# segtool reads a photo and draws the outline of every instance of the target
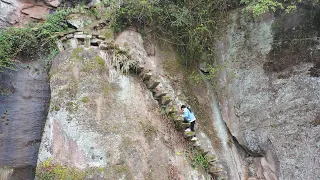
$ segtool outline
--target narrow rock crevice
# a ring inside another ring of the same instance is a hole
[[[244,145],[239,143],[238,139],[234,136],[232,134],[226,123],[225,122],[225,126],[227,130],[230,137],[232,137],[233,144],[239,149],[244,152],[245,152],[247,157],[264,157],[264,154],[263,154],[256,152],[252,151],[247,147]]]
[[[0,0],[2,2],[9,5],[13,5],[12,2],[9,2],[4,0]]]

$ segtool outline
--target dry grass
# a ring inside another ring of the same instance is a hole
[[[0,180],[9,180],[11,175],[12,175],[13,171],[13,169],[5,167],[1,168],[0,169]]]

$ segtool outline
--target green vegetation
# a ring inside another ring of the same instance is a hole
[[[271,0],[241,0],[241,3],[249,5],[244,9],[244,10],[248,12],[253,13],[253,15],[258,16],[264,13],[269,12],[275,12],[275,11],[280,9],[283,10],[287,13],[291,12],[292,10],[296,10],[297,8],[297,4],[302,2],[302,0],[287,1]],[[317,1],[319,0],[316,0],[313,2]]]
[[[78,48],[73,49],[72,56],[71,54],[72,59],[77,60],[82,60],[83,59],[80,54],[80,53],[84,51],[85,50],[81,47],[76,47]]]
[[[72,101],[66,103],[66,109],[69,113],[73,113],[78,111],[79,107],[79,104],[78,103],[70,102]]]
[[[38,52],[42,49],[42,53],[52,54],[52,52],[57,52],[56,50],[55,41],[56,37],[55,33],[60,32],[67,31],[68,27],[66,23],[65,18],[71,11],[67,10],[58,10],[55,14],[48,16],[44,23],[34,24],[31,23],[22,28],[18,28],[12,27],[0,31],[0,71],[4,70],[4,68],[11,68],[13,64],[12,59],[17,57],[18,55],[22,55],[34,58],[36,53],[34,52]]]
[[[36,178],[42,180],[59,180],[63,179],[74,180],[79,180],[84,179],[88,176],[95,173],[104,171],[104,168],[90,169],[82,171],[78,169],[61,165],[57,164],[54,164],[50,158],[49,159],[39,164],[36,170]]]
[[[116,8],[117,0],[104,0],[94,8],[87,9],[82,5],[75,8],[63,9],[58,9],[55,13],[48,16],[43,22],[35,23],[30,23],[22,28],[18,28],[12,27],[0,30],[0,72],[7,68],[13,68],[14,60],[19,60],[19,56],[28,56],[31,60],[40,54],[52,58],[58,53],[55,42],[59,33],[69,31],[66,19],[71,13],[80,13],[93,15],[101,18],[110,15],[117,9],[116,13],[112,16],[114,32],[118,32],[129,26],[137,26],[143,35],[144,34],[151,32],[159,39],[166,43],[173,44],[179,51],[184,60],[186,65],[195,61],[203,61],[214,62],[214,41],[217,37],[217,31],[222,30],[225,25],[224,21],[227,10],[237,6],[237,2],[229,0],[200,0],[183,0],[179,1],[171,0],[162,0],[158,2],[143,0],[132,0],[123,4],[120,8]],[[318,0],[313,0],[309,1],[303,0],[291,0],[287,1],[273,0],[242,0],[241,3],[247,4],[246,11],[258,15],[262,14],[268,11],[275,11],[279,9],[283,9],[287,12],[296,9],[298,4],[312,4],[318,7]],[[104,7],[111,6],[111,11],[106,11]],[[106,37],[111,36],[112,32],[105,32]]]
[[[233,143],[233,140],[231,139],[230,138],[227,142],[228,146],[231,147]]]
[[[75,8],[65,9],[58,9],[54,14],[48,15],[44,22],[34,23],[30,23],[23,27],[22,28],[12,27],[0,30],[0,72],[8,68],[13,69],[14,61],[12,60],[18,60],[20,56],[27,56],[31,61],[38,56],[43,55],[50,59],[54,57],[58,52],[55,42],[57,40],[59,33],[64,32],[69,30],[66,18],[69,14],[74,13],[93,13],[90,11],[85,9],[84,7],[79,6]]]
[[[53,107],[52,105],[51,112],[55,111],[59,111],[60,109],[60,107],[59,107],[55,105]]]
[[[110,38],[113,36],[113,32],[109,30],[109,32],[108,30],[105,34],[105,38],[109,39]]]
[[[201,0],[203,1],[193,0],[176,1],[168,0],[164,0],[154,4],[148,1],[133,1],[126,3],[118,10],[113,26],[115,32],[121,31],[128,26],[137,26],[142,34],[148,32],[152,32],[157,38],[162,40],[167,43],[173,44],[177,49],[184,60],[186,65],[192,62],[209,60],[211,62],[214,58],[214,44],[215,34],[222,24],[220,21],[225,15],[225,10],[227,6],[226,2],[221,1]]]
[[[104,71],[106,70],[105,63],[104,59],[97,55],[96,56],[92,56],[92,54],[95,54],[95,50],[94,52],[91,48],[89,54],[86,53],[82,47],[79,47],[74,49],[71,56],[74,61],[81,62],[82,70],[82,71],[87,72],[89,72],[93,70],[97,70],[100,69]]]
[[[297,9],[297,6],[305,5],[314,7],[319,8],[319,0],[271,0],[241,0],[241,4],[245,4],[248,6],[244,9],[247,13],[251,13],[255,16],[258,16],[264,13],[269,12],[275,12],[278,10],[285,11],[283,12],[289,13],[292,11]]]
[[[152,32],[157,38],[162,40],[167,43],[174,44],[187,64],[194,61],[214,60],[214,48],[213,44],[217,30],[224,26],[223,20],[226,14],[226,10],[235,6],[235,2],[230,0],[219,1],[203,0],[184,0],[180,1],[164,0],[155,3],[145,0],[134,0],[126,3],[116,11],[113,26],[115,32],[122,31],[125,27],[134,25],[138,27],[142,33]],[[106,16],[104,8],[107,5],[117,4],[115,0],[105,0],[95,8],[88,10],[81,6],[70,9],[58,9],[55,13],[48,16],[43,23],[30,23],[22,28],[7,28],[0,31],[0,72],[7,68],[11,68],[14,63],[13,59],[19,59],[19,55],[27,56],[33,59],[40,54],[44,54],[54,57],[58,51],[55,42],[59,33],[64,32],[69,30],[66,20],[67,16],[72,13],[84,13],[99,16]],[[288,12],[296,8],[297,4],[303,2],[300,0],[293,0],[284,2],[276,0],[243,0],[242,3],[247,4],[246,11],[259,15],[268,11],[275,11],[278,9],[284,9]],[[310,2],[317,5],[318,0],[304,1],[305,2]],[[106,37],[110,36],[110,32],[106,32]]]
[[[205,171],[208,171],[210,167],[210,162],[215,160],[215,156],[208,156],[203,150],[193,149],[195,148],[190,148],[190,150],[186,153],[188,158],[191,160],[191,166],[195,168],[199,168]]]
[[[81,101],[84,103],[86,103],[90,100],[89,99],[86,95],[85,97],[83,97]]]
[[[127,26],[136,26],[142,34],[147,36],[151,33],[156,39],[168,44],[173,45],[178,51],[185,65],[187,66],[196,62],[208,62],[215,65],[215,40],[221,37],[219,36],[226,26],[227,10],[238,6],[237,2],[229,0],[183,0],[179,1],[171,0],[163,0],[155,2],[146,0],[132,0],[123,4],[116,13],[112,25],[114,32],[118,32],[123,31]],[[289,12],[295,9],[298,4],[317,4],[318,0],[305,1],[297,0],[282,1],[278,0],[242,0],[241,3],[247,4],[246,10],[249,15],[257,16],[266,12],[279,10]]]
[[[93,60],[99,65],[101,66],[99,67],[105,68],[105,63],[104,59],[99,56],[95,56]]]

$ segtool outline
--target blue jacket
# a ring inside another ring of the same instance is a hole
[[[196,120],[195,116],[193,112],[190,112],[188,108],[184,108],[183,111],[184,113],[180,115],[183,117],[189,122],[192,122]]]

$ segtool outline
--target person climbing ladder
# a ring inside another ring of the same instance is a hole
[[[195,133],[194,127],[195,129],[195,123],[196,119],[194,113],[191,111],[192,110],[185,105],[182,105],[181,108],[180,117],[181,115],[184,119],[184,123],[190,123],[190,127],[186,128],[185,132],[190,132],[190,130]],[[192,141],[196,141],[197,139],[196,135],[194,135],[191,140]]]

